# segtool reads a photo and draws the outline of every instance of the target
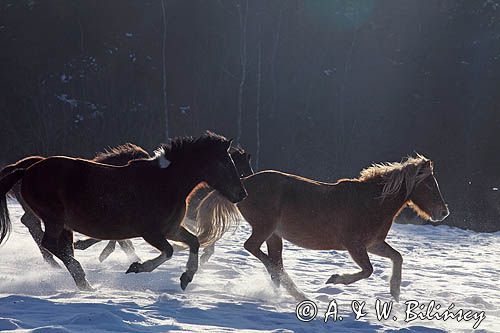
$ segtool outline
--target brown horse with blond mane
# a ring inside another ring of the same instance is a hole
[[[6,193],[22,178],[21,195],[32,210],[44,222],[45,230],[41,245],[64,263],[79,289],[92,289],[79,262],[73,256],[73,230],[97,239],[119,240],[140,237],[160,251],[160,255],[143,263],[134,262],[126,273],[150,272],[172,257],[173,249],[167,239],[183,242],[189,246],[190,252],[186,270],[181,277],[181,288],[185,289],[197,271],[199,243],[197,237],[181,225],[185,212],[189,194],[204,181],[232,202],[237,203],[247,196],[228,151],[232,142],[221,136],[209,132],[196,140],[190,137],[174,138],[170,144],[160,147],[151,159],[130,161],[126,166],[113,166],[80,159],[64,157],[50,157],[38,162],[26,169],[17,169],[0,179],[0,243],[5,239],[11,226],[6,203]]]
[[[206,244],[214,243],[241,215],[252,226],[252,234],[243,246],[264,264],[276,286],[283,284],[290,294],[299,299],[305,298],[284,270],[282,257],[283,239],[303,248],[318,250],[346,250],[362,270],[351,274],[333,274],[326,282],[334,284],[350,284],[370,276],[373,270],[368,253],[392,259],[393,269],[390,281],[390,291],[395,300],[399,299],[403,258],[400,253],[389,245],[385,240],[394,219],[406,205],[413,208],[422,218],[439,222],[448,216],[449,211],[441,195],[433,170],[433,162],[419,154],[400,163],[376,164],[362,171],[358,179],[342,179],[335,183],[325,183],[276,171],[263,171],[243,179],[243,183],[248,193],[248,197],[236,205],[229,202],[213,191],[199,206],[197,219],[200,242]],[[265,241],[267,245],[267,255],[260,248]]]

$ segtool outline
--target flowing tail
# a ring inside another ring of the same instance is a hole
[[[26,169],[33,165],[34,164],[44,159],[44,157],[40,156],[32,156],[25,158],[14,163],[6,166],[1,169],[0,172],[0,179],[1,179],[12,172],[17,169]],[[20,186],[16,186],[11,189],[12,190],[7,193],[7,195],[18,197],[20,190]]]
[[[9,234],[11,229],[11,223],[8,210],[7,203],[6,195],[11,189],[23,176],[25,172],[25,169],[16,169],[0,179],[0,245]]]
[[[196,227],[197,229],[195,233],[199,240],[201,246],[204,247],[214,244],[218,240],[233,226],[237,226],[238,222],[243,218],[237,206],[228,200],[216,191],[211,191],[200,203],[197,210]]]

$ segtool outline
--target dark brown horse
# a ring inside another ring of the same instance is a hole
[[[41,220],[33,213],[20,194],[21,188],[19,181],[12,189],[12,192],[22,207],[25,212],[21,218],[21,222],[26,226],[39,248],[45,261],[54,267],[60,267],[49,252],[41,246],[43,231],[41,225]],[[92,161],[105,164],[116,165],[125,165],[130,161],[136,159],[146,159],[151,157],[144,149],[131,143],[127,143],[107,150],[96,155]],[[0,172],[0,178],[1,178],[16,169],[26,169],[32,165],[46,158],[39,156],[32,156],[23,159],[15,163],[5,166]],[[127,240],[123,240],[118,242],[129,258],[137,258],[132,242]],[[107,257],[110,248],[115,246],[116,241],[110,241],[99,257],[101,261]],[[84,241],[79,241],[75,242],[75,248],[78,248],[78,244],[83,247],[81,244],[90,244],[89,240]]]
[[[367,253],[370,253],[392,259],[393,270],[390,282],[390,291],[395,300],[399,298],[400,291],[402,260],[401,254],[386,243],[385,239],[394,219],[405,206],[410,206],[423,218],[434,221],[440,221],[447,217],[449,212],[441,194],[433,172],[433,165],[431,161],[420,155],[400,163],[378,164],[363,170],[358,179],[344,179],[334,183],[325,183],[275,171],[262,171],[242,180],[248,192],[248,198],[236,206],[214,192],[207,196],[200,205],[198,215],[199,239],[201,243],[214,243],[240,215],[252,226],[252,233],[249,239],[245,242],[244,247],[264,264],[276,286],[282,283],[293,297],[300,299],[305,297],[296,287],[284,270],[282,258],[282,242],[283,238],[300,247],[317,250],[347,250],[354,261],[361,267],[361,271],[352,274],[332,275],[326,283],[349,284],[368,277],[374,272]],[[268,254],[261,251],[260,247],[266,241]]]
[[[251,166],[251,155],[243,150],[242,148],[231,147],[229,152],[238,173],[241,179],[254,173]],[[188,218],[192,221],[196,220],[197,207],[203,198],[211,191],[209,186],[196,188],[198,189],[188,197],[190,198],[186,214],[186,218]],[[85,239],[76,241],[74,245],[75,249],[84,250],[93,245],[101,241],[97,239]],[[99,256],[99,259],[102,263],[114,250],[116,245],[116,241],[109,241],[108,243]],[[130,257],[136,256],[131,241],[127,240],[123,241],[118,241],[119,244]],[[214,246],[212,243],[209,249],[205,249],[201,259],[205,263],[214,252]],[[191,231],[189,221],[184,220],[183,223],[186,228]],[[186,248],[182,246],[177,246],[178,250]],[[113,154],[113,149],[111,152],[105,155]],[[119,150],[114,152],[118,154]]]
[[[186,270],[181,277],[181,288],[185,289],[197,270],[199,241],[181,225],[186,209],[186,200],[193,189],[201,183],[206,182],[232,202],[236,203],[246,198],[246,192],[239,178],[232,160],[228,153],[230,141],[219,135],[208,133],[197,139],[187,137],[173,139],[171,143],[158,149],[151,160],[135,160],[122,167],[101,164],[86,160],[63,157],[49,157],[25,169],[17,169],[0,179],[0,242],[6,237],[11,223],[8,215],[5,194],[22,178],[21,194],[28,205],[44,223],[45,229],[42,245],[64,263],[79,289],[91,289],[80,264],[73,256],[73,230],[94,238],[117,240],[140,237],[162,252],[159,256],[143,263],[134,262],[126,273],[150,272],[172,256],[173,249],[167,239],[183,242],[189,246],[190,252]]]

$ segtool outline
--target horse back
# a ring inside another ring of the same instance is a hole
[[[39,217],[65,221],[70,228],[95,238],[106,239],[111,236],[117,239],[135,237],[138,233],[130,228],[139,225],[136,220],[145,220],[145,223],[158,218],[162,211],[162,206],[158,204],[149,209],[145,208],[144,202],[156,202],[160,200],[169,201],[164,196],[158,195],[159,182],[152,181],[155,176],[154,167],[146,170],[147,164],[137,163],[120,167],[96,163],[86,160],[64,157],[50,157],[38,163],[26,171],[21,190],[23,198]],[[95,230],[102,231],[102,234],[94,234]]]

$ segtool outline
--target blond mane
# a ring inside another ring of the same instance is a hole
[[[420,182],[433,173],[432,164],[430,160],[419,154],[414,157],[408,157],[401,162],[385,163],[375,164],[361,171],[358,180],[364,182],[376,180],[381,180],[381,182],[384,186],[380,198],[383,200],[400,192],[403,184],[405,184],[406,192],[406,199],[408,199],[414,189]]]

